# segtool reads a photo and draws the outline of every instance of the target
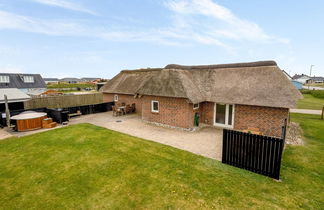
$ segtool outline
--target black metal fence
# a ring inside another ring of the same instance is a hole
[[[228,164],[237,167],[244,169],[273,178],[279,179],[280,173],[281,160],[284,144],[284,139],[260,135],[251,134],[238,131],[223,129],[223,142],[222,163]]]
[[[71,113],[75,113],[79,110],[82,114],[82,115],[98,113],[102,112],[111,111],[114,104],[114,102],[107,102],[109,103],[104,103],[87,105],[71,107],[55,109],[47,108],[26,109],[12,110],[10,111],[10,115],[13,116],[21,113],[25,111],[27,111],[46,112],[49,117],[53,118],[53,122],[54,121],[58,123],[62,123],[66,121],[68,121],[68,114]],[[1,112],[0,117],[0,126],[5,126],[6,124],[5,114]]]

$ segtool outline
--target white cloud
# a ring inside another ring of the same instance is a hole
[[[256,23],[239,18],[230,10],[210,0],[166,0],[165,5],[171,12],[173,22],[168,26],[153,28],[134,27],[119,25],[113,29],[108,29],[104,26],[93,26],[88,22],[76,20],[49,20],[19,15],[0,10],[0,29],[12,29],[57,36],[81,36],[116,41],[147,42],[165,45],[192,45],[196,43],[219,46],[231,53],[234,51],[236,45],[230,41],[270,42],[289,43],[289,39],[279,38],[267,34]],[[80,11],[84,8],[63,0],[31,0],[46,4]]]
[[[228,9],[210,0],[168,0],[165,4],[169,9],[175,13],[174,18],[174,23],[175,27],[181,27],[185,25],[187,29],[188,27],[199,29],[201,38],[202,37],[206,36],[207,43],[212,38],[213,40],[220,39],[240,40],[257,41],[273,41],[285,43],[289,42],[289,40],[272,36],[265,33],[259,25],[253,22],[242,19],[238,17]]]
[[[63,8],[65,9],[77,11],[90,14],[93,15],[97,15],[97,13],[93,11],[88,9],[83,6],[67,1],[63,0],[31,0],[31,1],[47,5],[57,7]]]

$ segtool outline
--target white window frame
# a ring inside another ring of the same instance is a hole
[[[225,124],[216,123],[216,108],[217,104],[225,105],[220,103],[215,103],[214,106],[214,117],[213,122],[214,126],[226,128],[233,128],[234,126],[234,121],[235,109],[235,105],[233,104],[224,104],[226,105],[225,118]],[[230,125],[228,124],[229,110],[229,105],[232,105],[233,106],[232,111],[232,125]]]
[[[119,99],[119,96],[117,95],[118,94],[114,95],[114,100],[116,103]]]
[[[160,105],[159,107],[159,101],[152,100],[151,103],[151,112],[155,113],[159,113],[159,109]],[[154,110],[154,103],[157,103],[158,105],[158,110]]]
[[[199,109],[200,106],[199,103],[195,103],[194,102],[193,107],[194,110]],[[197,107],[194,106],[197,105]]]
[[[32,76],[25,75],[27,76],[23,76],[23,79],[24,83],[34,83],[35,81],[34,77]]]
[[[1,83],[10,83],[10,77],[6,75],[0,75],[0,79],[1,77],[0,82]]]

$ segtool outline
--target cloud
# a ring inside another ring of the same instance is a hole
[[[210,0],[169,0],[164,3],[168,9],[174,13],[174,23],[175,27],[190,29],[190,28],[199,29],[201,38],[206,37],[206,40],[218,40],[222,39],[256,41],[272,41],[284,43],[288,43],[289,39],[279,38],[266,34],[259,25],[253,22],[239,18],[230,10]]]
[[[46,20],[34,18],[31,17],[18,15],[4,11],[0,11],[0,29],[13,29],[25,31],[29,32],[38,33],[49,35],[71,35],[82,34],[87,33],[87,29],[79,23],[64,21],[66,20]]]
[[[31,0],[31,1],[42,4],[50,6],[58,7],[70,10],[81,12],[93,15],[98,15],[97,13],[93,11],[88,9],[83,6],[67,1],[63,0]]]
[[[228,9],[210,0],[165,0],[165,6],[170,12],[172,22],[168,26],[158,27],[128,26],[130,25],[117,24],[103,25],[95,25],[85,20],[77,20],[63,19],[65,20],[42,19],[26,16],[19,15],[0,10],[0,29],[12,29],[55,36],[68,36],[98,38],[106,40],[125,42],[146,42],[163,45],[182,46],[193,45],[198,43],[201,44],[221,47],[231,53],[234,52],[238,45],[232,42],[241,42],[239,41],[258,43],[289,43],[288,39],[273,36],[265,33],[259,25],[251,21],[241,19]],[[66,1],[60,0],[31,0],[41,3],[79,11],[87,11],[86,9]]]

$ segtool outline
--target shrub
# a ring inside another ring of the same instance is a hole
[[[323,98],[324,100],[324,90],[313,90],[311,93],[311,95],[317,98]]]
[[[302,94],[310,94],[315,97],[318,98],[324,98],[324,90],[313,90],[303,89],[301,90],[300,90]]]

